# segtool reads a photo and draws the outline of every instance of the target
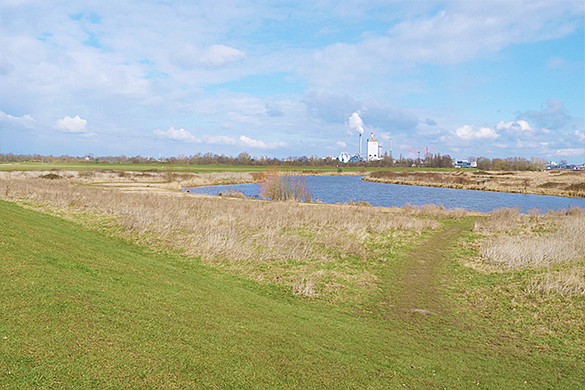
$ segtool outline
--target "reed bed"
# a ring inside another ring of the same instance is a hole
[[[484,242],[480,248],[480,255],[487,261],[510,268],[536,268],[559,264],[574,262],[585,258],[585,211],[581,209],[573,209],[569,212],[551,213],[547,215],[522,215],[518,213],[518,209],[500,209],[491,213],[487,220],[476,224],[475,231],[496,234]],[[511,235],[501,234],[510,233]]]
[[[529,214],[519,214],[518,209],[500,209],[493,212],[485,219],[476,223],[475,231],[485,237],[479,247],[479,256],[485,262],[496,265],[507,270],[515,270],[530,269],[539,272],[530,282],[525,291],[531,293],[558,294],[564,296],[585,295],[585,276],[583,265],[585,261],[585,209],[576,208],[569,210],[562,210],[554,213],[540,214],[533,212]]]
[[[238,274],[244,274],[254,279],[287,284],[297,293],[309,296],[338,289],[344,285],[374,288],[376,277],[362,264],[379,253],[379,242],[396,246],[408,237],[426,230],[438,228],[440,224],[433,219],[416,217],[409,210],[391,212],[387,209],[354,206],[298,203],[293,201],[275,202],[227,197],[206,197],[177,192],[127,192],[105,186],[80,185],[84,180],[49,180],[37,178],[0,179],[0,197],[55,213],[84,224],[105,228],[109,232],[151,247],[157,250],[178,250],[189,256],[200,258],[202,262],[219,266]]]
[[[397,184],[413,185],[501,192],[524,193],[543,195],[573,197],[585,197],[585,172],[555,171],[538,172],[524,171],[463,171],[459,170],[444,172],[407,171],[382,171],[372,172],[370,176],[363,179],[370,181]]]
[[[235,184],[246,183],[255,181],[253,173],[239,172],[219,172],[197,173],[170,171],[157,171],[159,170],[137,172],[131,171],[108,169],[110,170],[66,171],[57,170],[45,171],[0,171],[0,180],[7,179],[32,179],[36,178],[57,179],[65,179],[85,184],[96,183],[147,183],[169,188],[173,189],[178,188],[193,187],[226,184]]]

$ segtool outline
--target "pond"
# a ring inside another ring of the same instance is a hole
[[[381,206],[388,207],[392,206],[401,207],[408,203],[415,205],[433,204],[442,205],[447,209],[458,208],[483,212],[490,212],[497,208],[504,207],[520,207],[523,213],[530,209],[538,208],[545,212],[551,210],[567,209],[573,207],[585,208],[585,199],[523,194],[427,187],[376,183],[361,180],[362,176],[354,175],[336,176],[305,176],[306,185],[313,198],[330,204],[365,201],[374,206]],[[220,192],[225,192],[231,189],[242,193],[247,197],[260,197],[260,185],[255,183],[247,184],[213,186],[207,187],[187,188],[182,191],[200,194],[216,195]]]

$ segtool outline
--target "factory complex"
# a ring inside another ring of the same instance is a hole
[[[358,162],[368,162],[377,161],[381,159],[382,153],[382,147],[378,140],[374,138],[374,132],[371,133],[371,138],[367,139],[367,152],[366,156],[362,156],[362,135],[363,134],[359,133],[359,150],[358,154],[354,154],[352,155],[346,152],[340,153],[338,160],[343,163]]]

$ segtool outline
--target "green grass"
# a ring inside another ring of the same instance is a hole
[[[302,299],[279,287],[262,285],[200,265],[198,261],[171,254],[159,255],[58,218],[25,209],[0,201],[0,389],[57,388],[74,389],[93,388],[116,389],[203,388],[421,388],[507,388],[583,388],[585,373],[583,357],[562,346],[563,336],[554,339],[558,345],[542,350],[532,337],[519,336],[523,329],[515,329],[507,307],[495,307],[488,319],[472,310],[463,298],[467,289],[489,285],[491,276],[478,274],[454,262],[446,262],[436,278],[452,277],[453,285],[444,292],[452,309],[450,314],[411,321],[387,314],[387,310],[373,310],[385,296],[374,297],[361,308],[341,308],[318,300]],[[380,256],[387,266],[380,273],[383,294],[397,295],[397,280],[411,260],[403,251]],[[576,331],[567,341],[580,340]]]
[[[110,170],[113,171],[135,171],[139,172],[154,171],[165,172],[169,171],[178,172],[203,173],[216,172],[252,172],[265,171],[267,167],[253,165],[249,166],[197,165],[142,164],[121,164],[99,163],[36,163],[0,163],[0,171],[47,171],[51,170],[74,171]],[[371,167],[351,167],[341,166],[343,172],[362,172],[383,170],[400,171],[415,171],[419,170],[424,171],[451,171],[455,168],[407,168],[397,167],[393,168]],[[300,171],[318,173],[338,173],[338,168],[334,166],[279,166],[278,171]]]

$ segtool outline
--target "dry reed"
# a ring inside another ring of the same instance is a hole
[[[476,224],[476,230],[482,232],[488,231],[500,233],[512,231],[513,228],[519,225],[523,230],[517,232],[513,235],[499,235],[486,240],[480,248],[480,255],[486,260],[510,268],[533,268],[544,267],[556,264],[571,263],[585,258],[585,211],[578,209],[573,209],[564,216],[558,213],[540,216],[532,215],[519,215],[515,209],[503,209],[498,212],[493,212],[485,222]],[[526,227],[530,227],[532,221],[532,228],[527,230]],[[534,229],[535,226],[542,226],[538,229]],[[541,227],[547,226],[548,230]]]
[[[585,209],[574,208],[545,214],[541,214],[534,210],[528,214],[519,214],[517,209],[502,209],[492,212],[489,217],[476,223],[475,231],[484,237],[478,248],[480,258],[488,264],[499,266],[502,270],[543,269],[543,273],[532,279],[525,290],[530,293],[558,294],[562,296],[585,295],[585,282],[582,264],[585,260]],[[478,270],[482,267],[473,266]]]
[[[540,172],[524,171],[503,172],[473,171],[457,171],[437,172],[405,171],[401,172],[389,171],[378,171],[363,179],[370,181],[397,184],[427,186],[449,188],[504,192],[573,197],[585,197],[585,172],[553,171]]]
[[[571,269],[548,273],[542,274],[532,279],[526,290],[529,294],[530,293],[558,294],[562,296],[567,297],[578,295],[585,295],[585,268],[581,267],[582,268]]]

